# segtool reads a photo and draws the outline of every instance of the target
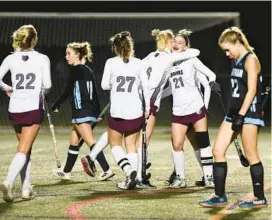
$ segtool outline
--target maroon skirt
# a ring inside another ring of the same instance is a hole
[[[179,116],[172,115],[171,123],[176,123],[181,124],[188,125],[192,123],[193,124],[198,121],[205,117],[205,116],[207,112],[206,108],[205,107],[204,105],[198,112],[193,113],[189,115]]]
[[[108,118],[108,125],[110,129],[115,130],[121,133],[130,132],[136,132],[140,131],[144,122],[144,116],[142,116],[142,117],[130,120],[127,120],[119,118],[114,118],[110,116]]]
[[[44,118],[44,112],[42,99],[41,98],[39,105],[39,109],[25,112],[17,113],[13,113],[9,112],[9,119],[13,125],[19,124],[24,125],[41,124]]]

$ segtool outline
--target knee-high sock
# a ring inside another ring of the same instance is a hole
[[[140,181],[142,181],[142,147],[140,147],[137,149],[138,153],[138,161],[137,172],[137,176],[136,178]],[[148,161],[148,149],[146,149],[146,161]]]
[[[182,151],[176,151],[172,149],[172,155],[174,162],[175,169],[176,173],[176,175],[179,175],[179,177],[184,179],[185,177],[184,159],[184,152]]]
[[[25,164],[26,160],[26,155],[23,153],[20,152],[16,153],[8,169],[8,173],[7,178],[6,178],[9,183],[14,184],[17,177],[20,172]]]
[[[208,177],[212,176],[213,172],[213,160],[212,149],[210,145],[209,135],[208,132],[196,132],[196,138],[200,151],[201,161],[205,178]]]
[[[112,150],[112,153],[115,160],[120,168],[125,172],[126,176],[129,176],[131,174],[132,170],[132,168],[129,161],[126,156],[126,154],[122,148],[121,146],[113,146],[111,150]]]
[[[71,172],[73,168],[78,157],[79,151],[80,148],[77,146],[70,145],[68,151],[67,160],[66,158],[66,163],[63,170],[66,174],[67,173]]]
[[[201,161],[200,150],[196,150],[195,152],[194,150],[195,156],[200,166],[202,174],[201,173],[202,177],[204,175],[203,171],[203,167]]]
[[[89,155],[90,157],[94,162],[96,159],[105,173],[109,168],[109,165],[107,161],[103,152],[103,150],[108,144],[108,133],[106,130],[100,137],[99,139],[94,146],[90,148],[90,152]]]
[[[263,166],[261,162],[259,162],[259,163],[251,165],[250,168],[250,172],[252,180],[254,195],[256,197],[259,199],[263,199],[265,198],[264,193],[264,171]]]
[[[31,155],[29,152],[26,157],[26,161],[23,167],[20,172],[21,180],[22,184],[22,188],[23,190],[30,189],[32,188],[30,179],[31,167]]]
[[[130,163],[133,170],[137,171],[138,161],[138,153],[129,152],[131,153],[127,153],[127,157]]]
[[[215,193],[216,195],[221,197],[225,195],[225,183],[227,175],[227,162],[214,162],[213,167],[213,175],[215,187]]]

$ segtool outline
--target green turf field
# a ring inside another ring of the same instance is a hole
[[[116,189],[116,184],[124,179],[124,174],[116,164],[108,147],[105,151],[106,157],[116,174],[111,180],[102,182],[88,176],[82,171],[80,160],[78,160],[72,174],[72,181],[61,181],[52,175],[51,170],[56,167],[50,133],[40,133],[36,141],[32,153],[32,183],[39,196],[32,201],[21,201],[20,196],[20,178],[17,179],[16,190],[16,197],[14,203],[6,203],[0,198],[0,219],[65,219],[69,218],[74,219],[214,219],[271,219],[271,189],[266,190],[266,194],[269,204],[268,208],[257,210],[246,210],[235,207],[221,216],[219,212],[223,209],[210,209],[199,207],[198,202],[209,197],[214,190],[194,186],[194,182],[199,178],[200,170],[192,149],[187,140],[185,144],[185,157],[186,175],[188,187],[184,189],[170,189],[165,187],[163,182],[172,171],[173,166],[171,156],[171,145],[169,132],[160,132],[157,128],[150,144],[149,157],[152,164],[150,171],[152,173],[151,182],[157,186],[157,190],[139,190],[123,191]],[[233,144],[227,153],[228,161],[227,191],[230,204],[252,191],[251,181],[248,168],[242,168]],[[0,133],[0,180],[2,181],[7,173],[8,166],[16,150],[16,140],[14,134]],[[265,184],[271,184],[271,138],[270,129],[261,131],[259,138],[259,148],[265,171]],[[57,133],[57,140],[62,163],[65,162],[69,140],[67,133]],[[86,145],[81,149],[80,156],[85,155],[88,151]],[[214,142],[215,130],[210,130],[211,143]],[[97,139],[101,132],[101,128],[96,133]],[[101,170],[97,163],[99,175]]]

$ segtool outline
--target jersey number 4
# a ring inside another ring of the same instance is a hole
[[[134,83],[136,78],[135,77],[125,76],[127,77],[122,76],[118,76],[117,79],[117,83],[119,83],[117,87],[117,92],[126,92],[126,89],[124,88],[126,83],[128,83],[127,92],[131,92],[132,91],[132,87]]]
[[[35,74],[33,73],[29,73],[25,75],[21,73],[17,73],[19,74],[16,74],[16,80],[18,80],[18,84],[17,82],[16,87],[17,90],[28,89],[35,89],[35,86],[32,85],[34,82],[36,78]],[[22,85],[25,80],[29,80],[28,81],[25,86],[25,87]]]

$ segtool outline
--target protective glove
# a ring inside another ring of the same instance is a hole
[[[242,127],[244,123],[244,116],[239,114],[236,114],[233,118],[232,123],[232,127],[231,127],[233,131],[237,132],[238,131],[242,130]]]
[[[221,91],[220,84],[214,81],[210,81],[212,82],[209,82],[210,87],[212,91],[219,92],[220,94]]]

